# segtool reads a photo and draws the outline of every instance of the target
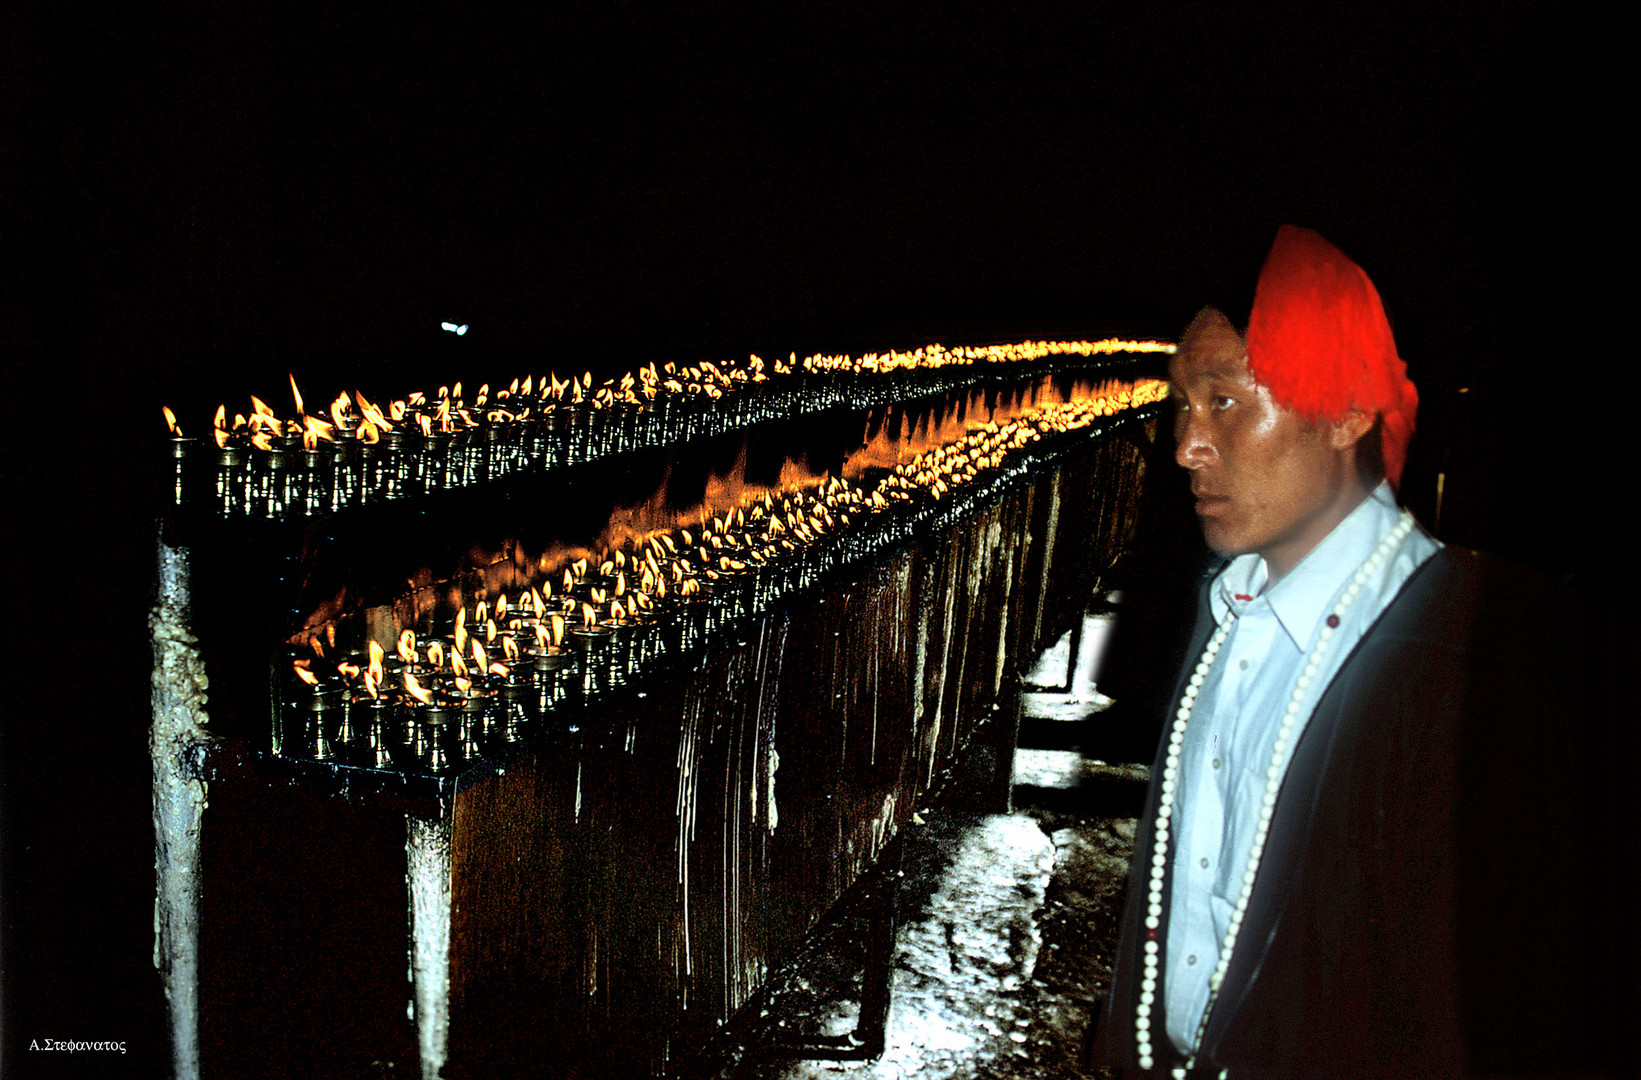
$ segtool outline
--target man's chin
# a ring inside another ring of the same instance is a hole
[[[1218,555],[1228,559],[1247,553],[1250,549],[1245,540],[1239,533],[1222,522],[1202,516],[1199,521],[1204,540],[1208,547]]]

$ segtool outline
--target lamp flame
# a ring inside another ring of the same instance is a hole
[[[406,693],[423,704],[432,704],[432,695],[430,691],[422,686],[411,671],[405,671],[403,675],[403,683]]]

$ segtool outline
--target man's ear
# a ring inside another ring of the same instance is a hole
[[[1330,447],[1335,450],[1342,450],[1355,446],[1373,427],[1377,416],[1357,409],[1350,409],[1338,420],[1330,423]]]

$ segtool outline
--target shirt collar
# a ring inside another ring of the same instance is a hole
[[[1336,600],[1349,577],[1366,561],[1382,538],[1394,527],[1400,515],[1389,485],[1384,481],[1278,583],[1268,586],[1269,574],[1264,558],[1253,552],[1234,558],[1216,578],[1209,591],[1210,607],[1215,621],[1220,624],[1258,605],[1267,605],[1298,650],[1308,648],[1316,628]]]

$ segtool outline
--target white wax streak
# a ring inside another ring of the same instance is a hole
[[[201,826],[208,790],[197,774],[209,736],[204,728],[207,681],[203,661],[188,625],[189,591],[188,551],[159,543],[159,596],[150,618],[154,660],[151,695],[152,717],[150,747],[154,778],[153,809],[156,839],[155,966],[161,973],[170,1009],[174,1076],[181,1080],[197,1080],[199,1073],[198,1003],[199,885]]]
[[[926,787],[934,785],[940,761],[939,746],[945,718],[944,712],[945,696],[943,689],[948,683],[949,665],[953,657],[952,644],[956,606],[951,595],[949,581],[942,581],[939,586],[947,593],[947,602],[936,606],[936,616],[942,623],[939,641],[944,643],[937,654],[939,669],[928,682],[932,692],[933,715],[930,720],[930,735],[924,781]],[[954,722],[952,733],[954,742],[958,734],[958,727]]]
[[[1008,666],[1007,643],[1009,639],[1009,619],[1010,605],[1004,603],[1000,610],[1000,625],[997,637],[997,653],[991,689],[994,698],[1000,692]],[[1002,594],[1006,596],[1014,596],[1015,558],[1010,557],[1002,559],[1004,575]],[[1003,549],[1001,515],[993,518],[987,531],[987,545],[994,550]]]
[[[447,1057],[449,1024],[449,958],[451,906],[451,867],[450,824],[447,818],[431,821],[412,816],[407,817],[407,873],[411,929],[410,959],[413,988],[412,1006],[416,1023],[422,1078],[432,1080],[438,1077]]]
[[[1043,537],[1043,555],[1040,581],[1036,583],[1036,596],[1048,597],[1050,577],[1053,565],[1056,541],[1059,535],[1059,513],[1061,501],[1061,486],[1064,476],[1063,470],[1055,470],[1046,480],[1049,491],[1049,506],[1046,526]],[[1042,620],[1045,608],[1041,603],[1034,607],[1036,618],[1031,630],[1030,640],[1038,641],[1043,639]]]
[[[721,1021],[750,998],[768,973],[761,936],[748,934],[747,906],[757,877],[750,869],[767,857],[763,839],[777,827],[775,772],[780,762],[774,744],[774,725],[786,631],[784,618],[759,621],[751,644],[730,656],[724,666],[711,668],[706,678],[692,679],[686,692],[676,751],[675,842],[678,905],[671,926],[671,949],[681,1008],[691,1008],[690,996],[706,971],[720,975]],[[703,842],[716,854],[716,908],[703,910],[694,901],[703,869],[699,845]],[[722,951],[716,962],[703,965],[693,935],[710,921]],[[704,838],[699,832],[703,796],[718,799],[719,834]]]

